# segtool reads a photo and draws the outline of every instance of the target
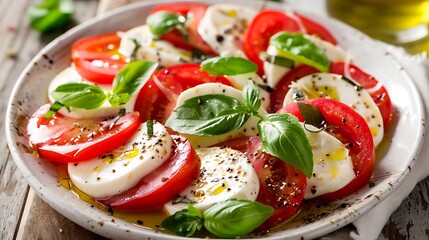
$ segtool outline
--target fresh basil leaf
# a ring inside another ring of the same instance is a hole
[[[295,65],[295,61],[291,59],[285,57],[270,55],[265,52],[261,52],[260,57],[261,60],[267,62],[272,63],[272,64],[288,68],[293,68]]]
[[[109,102],[112,106],[116,106],[123,105],[128,102],[131,97],[128,93],[116,94],[108,93],[107,98]]]
[[[161,224],[162,227],[169,230],[174,232],[179,235],[188,237],[193,236],[195,232],[200,230],[203,226],[203,219],[201,214],[191,203],[187,209],[182,209],[184,210],[179,211],[163,220]]]
[[[246,107],[252,112],[256,114],[261,106],[260,91],[250,79],[249,81],[247,81],[242,91],[243,102]]]
[[[326,128],[327,124],[327,123],[323,115],[320,110],[316,107],[302,102],[298,102],[297,104],[300,112],[304,120],[304,123],[307,124],[311,125],[317,128],[322,129]]]
[[[301,171],[309,178],[311,177],[313,166],[313,159],[312,148],[309,141],[306,136],[303,128],[299,123],[297,118],[289,114],[271,114],[258,123],[258,129],[262,143],[261,149],[265,152],[277,157],[290,164]]]
[[[314,67],[323,72],[328,72],[330,67],[330,62],[328,58],[322,49],[321,49],[312,42],[304,37],[302,34],[292,33],[280,32],[271,37],[270,41],[270,45],[276,47],[279,53],[278,56],[289,58],[294,60]]]
[[[130,98],[134,93],[138,92],[147,81],[156,69],[158,64],[153,62],[147,61],[135,61],[130,63],[123,67],[115,77],[113,83],[113,95],[120,96],[114,98],[119,101],[114,101],[115,104],[120,105],[125,104],[128,100],[125,94],[129,95]]]
[[[99,86],[85,83],[67,83],[57,87],[51,94],[54,99],[62,104],[67,107],[73,107],[85,109],[94,109],[100,107],[104,103],[106,99],[106,95],[103,90]]]
[[[216,57],[208,59],[202,62],[201,65],[200,71],[206,71],[213,75],[236,75],[253,72],[257,72],[258,68],[256,64],[246,59],[239,57],[231,56],[226,57]]]
[[[28,11],[28,15],[31,27],[36,30],[42,32],[48,32],[63,26],[69,22],[71,18],[74,13],[74,9],[73,4],[71,0],[45,0],[43,3],[30,7]]]
[[[165,124],[177,132],[203,136],[214,136],[223,134],[239,128],[244,125],[250,116],[250,114],[240,108],[241,104],[237,99],[221,94],[210,94],[208,95],[198,96],[187,100],[180,106],[175,109],[167,120]]]
[[[210,207],[203,212],[204,226],[208,231],[217,236],[227,238],[237,238],[250,232],[262,224],[267,218],[273,214],[274,209],[271,207],[255,201],[241,200],[237,200],[233,199],[218,203]]]
[[[184,30],[185,28],[184,27],[187,21],[187,18],[183,15],[169,12],[165,11],[159,11],[148,16],[147,20],[147,24],[149,27],[152,33],[156,35],[161,35],[170,31],[174,29]]]
[[[46,112],[44,116],[43,117],[45,118],[49,118],[53,117],[55,113],[59,111],[63,106],[64,108],[64,105],[57,101],[55,101],[51,106],[47,113]]]

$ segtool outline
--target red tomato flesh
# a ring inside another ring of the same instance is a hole
[[[356,81],[364,87],[369,93],[375,102],[381,113],[383,120],[384,129],[387,129],[391,121],[392,117],[392,103],[386,88],[376,79],[372,76],[368,74],[356,66],[352,64],[350,64],[348,69],[352,79]],[[339,63],[332,63],[331,66],[330,72],[342,75],[345,75],[345,63],[341,62]]]
[[[218,145],[221,146],[226,146],[244,153],[251,161],[259,178],[260,188],[256,201],[273,207],[276,211],[257,229],[260,231],[271,228],[293,216],[298,211],[303,200],[306,186],[306,177],[301,172],[285,162],[260,150],[261,144],[259,137],[253,136],[249,137],[243,137],[230,140]]]
[[[177,99],[180,93],[187,89],[204,83],[215,82],[231,86],[231,84],[224,76],[213,76],[206,72],[201,72],[199,64],[188,63],[184,64],[180,64],[165,68],[160,71],[146,83],[140,92],[135,105],[135,110],[140,112],[140,117],[142,122],[149,120],[156,120],[161,123],[164,124],[175,107]]]
[[[188,187],[197,176],[200,169],[200,161],[195,151],[184,137],[176,136],[172,136],[176,144],[172,157],[157,169],[141,179],[137,186],[125,192],[118,195],[105,198],[95,199],[99,202],[114,209],[131,210],[149,210],[158,208],[162,208],[164,204],[171,200],[187,187]]]
[[[319,108],[328,125],[336,126],[340,127],[332,129],[334,136],[338,138],[349,150],[353,165],[356,178],[344,187],[338,191],[326,194],[320,197],[326,201],[331,201],[339,199],[355,192],[367,184],[374,171],[375,157],[375,150],[372,135],[368,126],[364,118],[351,108],[343,103],[330,99],[320,98],[316,99],[301,101],[303,102]],[[298,117],[302,123],[303,119],[298,107],[296,102],[288,105],[278,111],[278,113],[290,113]]]
[[[45,113],[49,110],[51,104],[45,104],[35,112],[29,121],[27,128],[30,142],[38,151],[41,157],[49,161],[59,163],[78,162],[95,158],[115,149],[127,141],[138,129],[140,125],[138,112],[126,113],[118,120],[114,118],[75,119],[66,117],[56,113],[53,117],[48,119],[43,117]]]
[[[112,84],[114,78],[121,68],[127,64],[126,58],[118,52],[121,38],[115,33],[111,33],[92,37],[83,38],[74,43],[72,49],[72,59],[78,73],[84,78],[90,81],[100,84]]]
[[[199,23],[203,17],[209,5],[198,3],[170,3],[156,6],[151,10],[151,14],[160,11],[166,11],[183,15],[191,19],[185,27],[187,31],[188,35],[188,40],[185,39],[181,32],[176,29],[167,33],[163,34],[160,38],[169,42],[178,47],[191,51],[195,48],[202,51],[207,54],[212,55],[216,55],[216,53],[212,50],[210,46],[205,43],[198,31],[198,27]]]

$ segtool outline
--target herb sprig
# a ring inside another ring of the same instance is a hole
[[[44,118],[50,118],[59,110],[63,107],[70,111],[70,107],[85,109],[94,109],[98,108],[104,104],[106,100],[113,106],[125,105],[130,100],[131,96],[140,90],[150,77],[157,67],[158,64],[150,61],[136,61],[130,63],[120,70],[120,71],[114,78],[112,91],[105,92],[101,87],[95,84],[83,83],[68,83],[58,86],[50,95],[56,100],[45,115]]]
[[[176,233],[181,236],[189,237],[193,235],[204,227],[208,231],[217,236],[227,238],[234,238],[242,236],[252,231],[265,221],[275,210],[271,207],[255,201],[231,199],[226,201],[220,202],[211,206],[202,213],[191,204],[189,204],[187,209],[182,210],[165,219],[161,224],[161,226]]]
[[[242,92],[242,102],[232,97],[220,94],[203,95],[188,99],[180,106],[175,109],[167,120],[166,125],[179,132],[189,134],[201,136],[214,136],[221,135],[240,128],[245,124],[250,117],[254,116],[260,119],[257,126],[260,138],[262,142],[261,150],[279,158],[303,172],[307,177],[311,176],[313,168],[313,158],[312,149],[309,141],[306,136],[303,128],[296,117],[289,114],[275,114],[261,115],[259,112],[261,102],[258,89],[252,81],[248,81],[245,85]]]

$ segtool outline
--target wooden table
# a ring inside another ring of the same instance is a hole
[[[15,165],[8,149],[4,135],[0,139],[0,239],[4,240],[13,239],[103,239],[103,238],[75,224],[62,216],[48,206],[32,191]],[[61,33],[61,31],[43,35],[30,29],[26,16],[26,11],[30,5],[40,2],[40,0],[18,0],[14,1],[6,0],[0,0],[0,110],[5,112],[8,99],[14,84],[21,72],[33,56],[45,45]],[[429,177],[417,185],[409,197],[405,200],[397,211],[393,214],[378,239],[429,239]],[[69,28],[94,16],[98,5],[98,0],[74,0],[76,11],[74,24],[70,24]],[[0,121],[0,131],[4,133],[4,116]],[[329,235],[324,239],[333,239],[336,235]],[[346,229],[354,229],[351,225]]]

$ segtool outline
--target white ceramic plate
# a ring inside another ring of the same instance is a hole
[[[145,1],[118,9],[103,16],[89,21],[69,31],[49,44],[34,58],[21,75],[11,96],[6,117],[6,131],[9,148],[18,167],[37,194],[52,207],[69,219],[88,229],[106,237],[120,239],[177,239],[177,236],[169,235],[135,225],[120,219],[112,222],[112,216],[91,206],[87,203],[78,199],[75,194],[59,186],[55,168],[45,161],[41,161],[31,153],[26,135],[26,125],[28,117],[47,100],[47,88],[51,79],[70,64],[70,50],[72,43],[81,38],[87,36],[127,29],[144,23],[145,17],[153,6],[167,1]],[[327,234],[353,221],[385,198],[398,186],[413,164],[420,149],[423,132],[423,108],[417,90],[409,76],[397,61],[390,56],[382,46],[355,30],[334,20],[308,15],[327,27],[336,37],[342,47],[350,51],[355,57],[355,63],[366,71],[372,74],[387,87],[394,105],[395,116],[381,148],[377,153],[377,162],[374,177],[375,186],[363,188],[357,193],[342,201],[318,208],[318,206],[307,206],[305,212],[289,223],[287,228],[264,235],[264,239],[310,239]],[[250,6],[258,10],[263,5],[263,1],[236,0],[235,3]],[[282,9],[284,5],[273,3],[265,3],[271,8]],[[232,1],[212,1],[213,3]]]

